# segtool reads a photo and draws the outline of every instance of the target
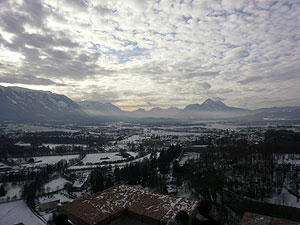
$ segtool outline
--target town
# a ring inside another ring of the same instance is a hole
[[[58,207],[81,197],[87,196],[117,184],[128,184],[168,195],[198,199],[205,197],[211,200],[215,206],[214,215],[225,224],[238,224],[244,212],[254,204],[269,206],[276,205],[287,208],[292,207],[300,208],[300,155],[298,151],[300,140],[300,125],[280,122],[249,124],[245,122],[210,121],[179,124],[158,123],[154,124],[108,123],[90,126],[51,124],[21,124],[1,123],[0,201],[1,213],[18,204],[22,212],[31,209],[38,219],[46,224],[50,223],[58,213]],[[238,198],[241,202],[241,206],[231,203]],[[295,219],[300,219],[294,214]]]

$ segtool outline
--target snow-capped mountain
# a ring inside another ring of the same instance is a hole
[[[240,111],[245,111],[245,109],[237,108],[233,107],[229,107],[222,102],[220,101],[213,101],[212,99],[208,99],[201,104],[193,104],[187,105],[184,109],[185,112],[192,111],[198,111],[215,112],[219,112]]]
[[[157,107],[155,107],[150,110],[149,111],[149,112],[160,113],[165,110],[161,109],[163,108]]]
[[[0,106],[1,110],[0,119],[5,120],[28,120],[32,121],[47,120],[60,120],[65,118],[69,118],[73,116],[78,116],[82,115],[82,111],[80,107],[70,99],[66,96],[44,91],[39,91],[33,90],[17,87],[4,87],[0,86]]]
[[[102,103],[95,101],[80,101],[82,102],[77,102],[77,103],[83,110],[88,111],[93,111],[110,112],[121,112],[122,110],[118,107],[110,103]]]
[[[172,107],[165,109],[158,107],[147,110],[141,108],[131,112],[122,110],[116,106],[110,103],[103,103],[92,101],[84,101],[76,103],[66,96],[44,91],[39,91],[16,87],[4,87],[0,86],[0,121],[76,121],[78,122],[88,120],[97,121],[102,119],[103,121],[110,120],[134,119],[137,118],[141,119],[146,118],[196,119],[209,118],[230,118],[262,120],[269,119],[300,119],[300,107],[277,107],[252,110],[230,107],[219,101],[215,101],[208,99],[201,104],[192,104],[188,105],[183,109]]]

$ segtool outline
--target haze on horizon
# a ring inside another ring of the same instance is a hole
[[[155,0],[96,1],[92,0],[1,0],[0,5],[0,86],[18,86],[32,89],[45,90],[66,95],[75,101],[88,100],[103,102],[110,102],[125,110],[131,110],[139,108],[166,107],[175,106],[181,108],[192,103],[200,103],[209,98],[220,100],[231,106],[252,109],[262,107],[300,105],[300,0],[283,1],[253,0],[244,1],[218,0]]]

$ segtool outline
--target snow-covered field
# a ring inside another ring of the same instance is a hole
[[[49,144],[45,143],[47,144],[43,144],[40,146],[49,147],[51,149],[56,149],[54,148],[64,146],[69,147],[74,147],[72,146],[76,147],[80,147],[85,148],[88,146],[84,144]]]
[[[70,159],[74,159],[79,158],[79,155],[77,154],[73,155],[68,155],[50,156],[45,156],[33,157],[35,163],[31,163],[23,164],[23,165],[28,167],[37,166],[42,164],[46,164],[51,165],[58,163],[59,161],[63,159],[69,162]],[[13,161],[17,162],[24,163],[24,158],[12,158]]]
[[[12,183],[8,182],[9,183],[5,183],[5,185],[6,195],[1,197],[0,196],[0,201],[7,201],[5,200],[16,198],[14,199],[19,199],[21,198],[22,190],[22,186],[18,185],[12,185]]]
[[[6,128],[9,130],[19,130],[31,132],[50,132],[55,131],[70,132],[74,133],[75,132],[79,132],[79,130],[64,128],[55,127],[41,126],[33,125],[23,124],[13,125],[15,124],[11,124]]]
[[[11,225],[21,223],[21,222],[26,225],[45,225],[38,217],[33,214],[31,210],[27,207],[26,203],[22,200],[18,201],[17,201],[6,203],[4,203],[0,204],[0,224],[7,225]]]
[[[125,152],[129,154],[133,157],[134,157],[134,158],[138,156],[138,153],[137,152],[133,152],[129,151],[130,152]]]
[[[82,160],[85,164],[88,163],[100,163],[106,161],[111,162],[125,159],[122,156],[116,155],[120,153],[116,152],[112,152],[114,153],[103,153],[87,154],[83,160]]]
[[[103,153],[87,154],[83,160],[82,160],[84,164],[91,163],[101,163],[105,161],[108,162],[113,162],[121,160],[125,160],[126,158],[121,157],[123,156],[117,155],[120,153],[116,152],[112,152],[110,153]],[[129,154],[134,157],[138,156],[137,155],[137,153],[133,152],[126,152]]]
[[[200,157],[200,153],[192,152],[185,152],[181,159],[179,163],[180,165],[181,166],[182,166],[187,162],[190,160],[197,159]]]
[[[103,164],[102,166],[98,165],[92,165],[76,166],[72,166],[67,169],[72,170],[76,170],[85,169],[89,169],[105,166],[119,167],[123,167],[127,165],[128,164],[136,162],[141,162],[145,159],[149,159],[151,155],[152,154],[147,154],[146,156],[132,160],[133,161],[130,161],[119,163]],[[157,157],[159,157],[160,153],[157,153]],[[128,151],[127,153],[129,153]]]
[[[161,130],[152,130],[151,133],[152,135],[159,136],[200,136],[204,135],[202,133],[190,132],[169,131]]]
[[[69,182],[69,181],[64,178],[60,177],[58,178],[53,180],[45,184],[44,187],[46,193],[49,192],[55,191],[63,188],[65,184]]]
[[[34,163],[35,167],[37,165],[43,164],[47,164],[52,165],[57,163],[61,160],[63,159],[67,161],[71,160],[69,159],[74,159],[79,158],[79,157],[78,153],[77,155],[69,155],[53,156],[47,156],[33,157],[36,163]],[[26,165],[30,166],[33,164],[27,164]],[[17,161],[20,159],[13,159]]]
[[[141,137],[138,135],[131,135],[133,136],[129,137],[122,141],[124,143],[137,143],[144,139],[145,139],[145,137]]]

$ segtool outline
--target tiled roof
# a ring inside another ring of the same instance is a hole
[[[145,222],[149,224],[162,222],[160,223],[165,224],[169,219],[173,217],[181,210],[185,210],[190,215],[194,214],[197,207],[198,201],[184,198],[178,198],[160,194],[127,185],[118,185],[93,195],[76,200],[61,207],[61,213],[66,213],[74,224],[106,224],[123,214],[126,211],[128,215]]]
[[[240,223],[240,225],[300,225],[300,222],[292,221],[284,219],[271,217],[257,214],[251,213],[246,212],[243,217]]]

